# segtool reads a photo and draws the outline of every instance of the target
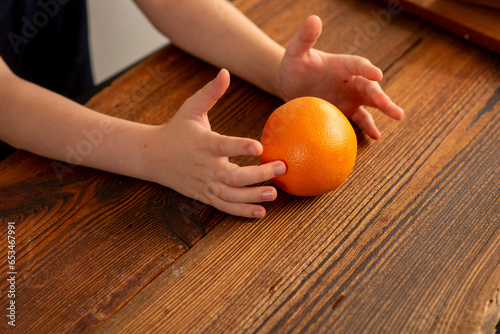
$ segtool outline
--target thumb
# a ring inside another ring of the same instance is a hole
[[[180,114],[187,118],[194,119],[200,119],[204,120],[207,113],[223,95],[229,86],[230,78],[229,72],[225,69],[221,69],[216,78],[208,83],[201,89],[185,101],[179,110]]]
[[[308,17],[304,23],[300,32],[291,40],[287,49],[287,52],[289,55],[294,57],[299,56],[309,51],[314,45],[321,34],[322,28],[322,23],[320,17],[313,15]]]

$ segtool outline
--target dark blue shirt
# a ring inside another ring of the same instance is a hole
[[[23,78],[66,96],[72,98],[93,86],[90,64],[86,4],[85,0],[0,0],[0,54],[14,73]]]

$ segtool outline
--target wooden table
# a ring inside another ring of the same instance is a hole
[[[482,46],[496,53],[500,53],[500,2],[492,0],[397,0],[397,3],[403,7],[405,11],[451,32],[464,39]],[[395,0],[382,0],[389,4],[393,4]],[[477,4],[479,3],[489,4],[488,6]]]
[[[330,52],[347,52],[365,56],[384,70],[383,88],[407,113],[400,123],[374,111],[374,116],[384,136],[375,142],[358,130],[359,151],[354,171],[346,182],[334,192],[318,197],[298,198],[279,191],[279,199],[265,205],[269,215],[257,221],[229,216],[159,185],[80,167],[72,167],[20,151],[0,164],[0,226],[2,262],[0,331],[26,333],[137,333],[322,332],[349,333],[490,333],[499,322],[500,306],[500,57],[402,13],[396,14],[382,2],[344,0],[273,1],[239,0],[234,3],[277,41],[284,44],[297,32],[307,14],[321,15],[325,28],[317,47]],[[169,46],[130,70],[86,105],[107,114],[156,125],[168,121],[183,102],[217,73],[216,69]],[[210,113],[213,130],[224,134],[258,138],[268,115],[283,102],[234,77],[229,91]],[[9,221],[15,228],[15,265],[9,269],[7,263]],[[15,329],[8,325],[9,300],[15,300]],[[242,157],[233,160],[241,164],[258,164],[258,159]],[[6,292],[14,286],[15,298],[8,298]],[[389,13],[390,23],[379,18],[382,13]]]

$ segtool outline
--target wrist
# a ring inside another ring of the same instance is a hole
[[[280,73],[281,63],[283,59],[285,53],[285,49],[278,45],[275,49],[273,57],[269,57],[270,61],[270,66],[266,70],[262,77],[267,79],[266,86],[265,90],[269,93],[281,99],[284,99],[284,96],[282,92],[282,86],[280,77]]]
[[[143,124],[112,117],[106,116],[102,116],[100,129],[102,139],[99,145],[95,145],[93,153],[82,162],[82,165],[103,170],[110,172],[135,178],[144,179],[147,174],[147,163],[144,159],[144,148],[147,143],[148,134],[153,126]],[[96,138],[98,137],[96,131]]]
[[[170,179],[172,163],[178,163],[178,161],[173,161],[171,157],[176,156],[175,150],[181,144],[172,139],[176,137],[172,132],[168,122],[167,124],[154,126],[144,125],[137,129],[139,131],[137,142],[132,144],[133,149],[136,153],[135,161],[133,167],[136,172],[133,176],[140,179],[160,184],[172,188],[174,187],[175,180]]]
[[[157,130],[160,126],[147,125],[138,123],[130,122],[130,131],[126,131],[123,133],[124,137],[122,139],[124,142],[123,150],[119,158],[124,166],[126,166],[128,176],[134,177],[140,179],[153,182],[158,182],[157,173],[158,175],[156,159],[158,152],[153,151],[157,140]]]

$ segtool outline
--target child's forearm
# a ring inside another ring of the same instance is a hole
[[[225,70],[220,71],[219,75],[202,89],[186,100],[175,115],[168,123],[157,126],[145,125],[111,117],[91,110],[47,90],[18,78],[10,72],[0,58],[0,139],[18,148],[73,165],[82,165],[158,183],[231,214],[257,218],[265,216],[265,209],[260,205],[251,203],[274,200],[278,194],[272,186],[247,187],[283,174],[286,170],[284,163],[279,161],[261,165],[240,167],[229,161],[229,156],[250,155],[261,155],[262,145],[254,139],[224,136],[211,131],[207,113],[229,86],[229,73]]]
[[[144,135],[151,126],[135,123],[98,113],[61,96],[19,78],[9,72],[0,72],[0,139],[15,147],[46,157],[74,165],[81,165],[130,176],[144,178],[143,162],[139,157],[142,153],[141,147]]]
[[[279,96],[278,79],[278,71],[285,49],[270,38],[250,20],[240,12],[228,0],[135,0],[159,31],[171,39],[174,44],[188,52],[216,66],[227,68],[231,73],[240,77],[272,94]]]

